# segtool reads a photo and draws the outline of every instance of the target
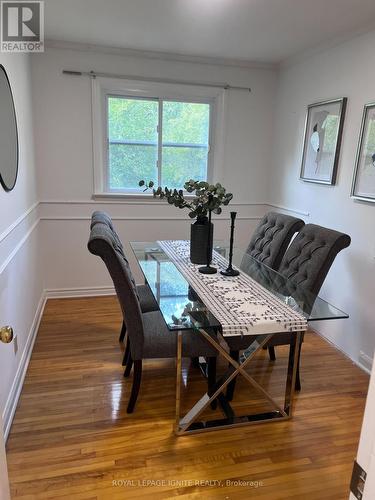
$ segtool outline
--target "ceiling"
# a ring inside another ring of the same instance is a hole
[[[375,24],[375,0],[45,0],[45,39],[150,51],[157,51],[182,55],[271,63],[279,63],[312,48],[365,31]]]

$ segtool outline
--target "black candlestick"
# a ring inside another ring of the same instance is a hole
[[[236,212],[232,212],[230,213],[231,217],[231,228],[230,241],[229,262],[228,268],[225,271],[221,271],[221,274],[225,276],[237,276],[240,274],[238,270],[233,269],[232,265],[233,249],[234,235],[235,219],[237,214]]]
[[[209,230],[208,234],[207,251],[207,265],[199,268],[199,272],[205,274],[213,274],[217,273],[217,269],[214,267],[210,266],[211,262],[211,253],[213,242],[212,243],[211,220],[211,209],[209,209],[209,217],[208,222]],[[213,199],[213,195],[209,194],[208,198],[209,206],[211,205]]]

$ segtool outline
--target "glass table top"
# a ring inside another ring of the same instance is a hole
[[[167,325],[170,330],[185,330],[201,328],[219,328],[220,324],[177,268],[173,262],[156,241],[154,242],[131,242],[130,244],[146,280],[152,291]],[[238,248],[234,248],[233,255],[233,265],[256,281],[293,309],[303,315],[309,322],[323,320],[348,318],[347,314],[321,298],[313,294],[244,252]],[[214,242],[214,250],[227,258],[229,254],[229,245],[222,242]]]

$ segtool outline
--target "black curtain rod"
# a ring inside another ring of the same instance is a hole
[[[88,76],[92,78],[101,77],[124,79],[138,81],[173,84],[177,84],[195,86],[214,88],[221,88],[227,90],[239,90],[244,91],[251,92],[251,88],[247,87],[237,86],[233,86],[226,83],[202,83],[196,82],[170,79],[135,76],[123,75],[91,71],[87,72],[71,70],[63,70],[62,73],[67,75],[76,76]]]

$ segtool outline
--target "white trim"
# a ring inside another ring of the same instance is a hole
[[[160,220],[171,221],[176,220],[185,222],[189,223],[193,220],[186,217],[163,217],[165,216],[153,217],[148,216],[140,217],[126,217],[112,216],[111,219],[115,221],[117,220],[122,221],[128,220],[131,221],[162,221]],[[66,221],[67,220],[74,221],[72,220],[79,221],[83,220],[88,221],[91,221],[91,216],[41,216],[40,220]],[[263,217],[259,216],[237,216],[235,220],[259,220]],[[231,220],[230,217],[212,217],[213,222],[223,221],[227,221]],[[0,272],[1,275],[1,269]]]
[[[365,372],[369,375],[371,375],[371,370],[370,370],[364,365],[359,361],[354,360],[348,356],[345,352],[334,344],[333,344],[335,348],[341,352],[344,355],[351,361],[359,368]]]
[[[132,191],[124,192],[119,192],[114,191],[110,192],[105,192],[98,194],[92,194],[92,200],[105,202],[112,199],[115,201],[117,200],[120,202],[123,200],[128,200],[128,203],[132,204],[133,202],[129,200],[135,200],[134,203],[142,204],[156,204],[154,203],[166,204],[166,200],[161,199],[153,196],[152,192],[147,193],[131,192]],[[185,199],[192,199],[196,196],[190,194],[185,191],[184,196]],[[140,200],[144,200],[143,202]]]
[[[359,356],[359,363],[367,373],[371,373],[373,363],[373,359],[362,351],[360,351]],[[362,361],[362,362],[360,361],[361,359]]]
[[[31,227],[25,234],[19,242],[8,256],[3,262],[0,267],[0,276],[13,259],[24,244],[27,241],[31,234],[40,222],[40,221],[39,217],[33,224]]]
[[[39,200],[38,202],[36,202],[12,223],[4,232],[0,234],[0,243],[11,234],[14,230],[18,226],[25,220],[27,216],[37,208],[39,204]]]
[[[46,296],[43,291],[28,335],[26,344],[11,388],[3,411],[4,433],[5,440],[7,439],[9,434],[18,402],[23,386],[24,381],[35,341],[46,302]]]
[[[138,195],[128,194],[123,194],[101,193],[103,194],[94,195],[92,200],[50,200],[46,199],[39,202],[41,204],[82,205],[109,204],[148,205],[152,205],[159,204],[168,207],[169,205],[163,200],[154,198],[150,195],[136,194]],[[305,216],[310,216],[310,213],[301,209],[296,208],[292,208],[269,202],[239,202],[235,203],[231,202],[229,207],[247,206],[262,207],[267,207],[274,208]]]
[[[277,209],[286,211],[307,217],[311,216],[310,215],[310,213],[302,210],[300,209],[290,208],[280,205],[269,203],[266,204],[266,205]]]
[[[125,194],[102,193],[94,196],[92,200],[41,200],[35,203],[26,211],[0,235],[0,243],[29,215],[40,205],[89,205],[106,204],[145,205],[152,205],[159,204],[168,208],[168,204],[164,200],[154,199],[151,195],[135,194],[137,195]],[[268,207],[286,211],[307,217],[311,214],[301,209],[291,208],[268,202],[240,202],[236,203],[230,202],[230,207],[248,206],[261,207]],[[44,220],[49,217],[39,217]],[[175,217],[172,220],[181,218]],[[147,219],[142,217],[141,220]],[[167,217],[168,220],[172,218]],[[261,217],[254,217],[257,219]],[[126,221],[128,218],[124,218]]]
[[[325,336],[325,335],[313,327],[312,327],[310,322],[309,326],[309,330],[310,330],[316,334],[347,358],[348,360],[354,364],[359,368],[365,372],[370,375],[371,373],[371,368],[370,370],[359,361],[352,358],[344,351],[330,339]],[[367,357],[370,359],[372,358]]]
[[[104,124],[104,118],[106,112],[102,97],[102,89],[96,78],[91,79],[91,104],[92,133],[93,177],[93,196],[101,194],[104,190],[105,184],[105,166],[107,162],[106,157],[106,147],[105,140],[107,133]]]
[[[263,62],[253,61],[245,59],[225,58],[208,56],[198,56],[194,55],[155,51],[106,46],[87,43],[71,42],[62,40],[48,39],[44,41],[47,49],[54,49],[73,50],[105,54],[109,54],[126,57],[182,62],[211,65],[220,66],[231,66],[252,69],[266,69],[275,70],[278,68],[278,64]]]
[[[169,208],[169,206],[165,200],[161,200],[157,198],[153,199],[152,195],[112,194],[101,194],[90,200],[41,200],[39,204],[75,204],[90,205],[99,204],[99,200],[100,200],[100,204],[123,204],[146,205],[154,205],[156,202]],[[232,201],[228,207],[239,206],[276,206],[268,203],[258,202],[252,203],[246,202],[240,203],[242,202],[234,203]],[[145,202],[139,199],[145,197]],[[99,199],[104,197],[103,201]],[[190,197],[194,198],[194,196],[187,196]],[[105,199],[109,198],[107,202]]]
[[[111,296],[116,294],[114,287],[108,286],[100,286],[96,287],[91,287],[71,288],[49,289],[45,290],[46,299],[70,298],[84,297],[107,296]]]

